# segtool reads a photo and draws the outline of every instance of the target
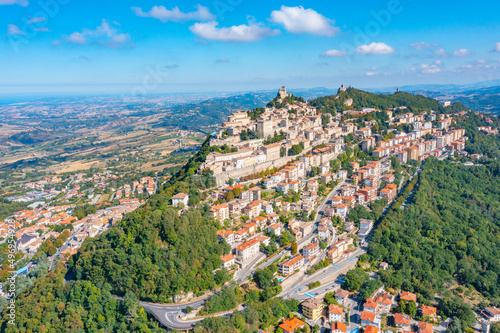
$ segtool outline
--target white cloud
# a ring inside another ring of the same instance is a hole
[[[466,57],[474,54],[468,50],[464,48],[461,49],[457,50],[453,52],[453,55],[456,57]]]
[[[26,22],[28,23],[26,24],[40,23],[45,21],[47,19],[44,17],[34,17]]]
[[[190,27],[190,30],[199,37],[208,40],[214,40],[226,42],[248,42],[260,40],[266,37],[273,36],[280,34],[280,30],[275,30],[265,27],[258,23],[250,23],[247,25],[242,25],[218,28],[218,22],[212,21],[211,22],[201,23],[196,23]]]
[[[434,51],[434,55],[435,54],[439,56],[445,57],[449,57],[450,56],[449,53],[442,48],[439,49]]]
[[[226,63],[230,62],[230,60],[226,58],[220,58],[222,59],[218,59],[214,62],[219,63]]]
[[[172,10],[167,9],[163,6],[155,6],[148,12],[143,12],[141,8],[135,7],[131,7],[137,16],[144,17],[150,17],[155,18],[159,20],[164,23],[170,21],[176,22],[195,21],[203,21],[214,20],[216,17],[212,14],[210,12],[208,8],[201,5],[196,5],[197,10],[192,12],[186,12],[188,13],[181,12],[177,6],[171,9]]]
[[[39,27],[34,29],[37,31],[42,32],[51,32],[51,30],[50,30],[46,27]]]
[[[442,64],[440,60],[438,60],[432,64],[423,64],[420,66],[420,70],[422,74],[435,74],[441,72],[442,70],[440,67],[441,63]]]
[[[8,27],[8,35],[25,35],[26,33],[22,31],[19,27],[13,24],[9,24]]]
[[[423,42],[419,42],[410,44],[410,48],[411,47],[415,49],[420,50],[430,47],[432,45],[429,43],[425,42],[421,41]]]
[[[270,21],[277,23],[282,24],[287,31],[299,34],[304,33],[325,36],[335,36],[340,30],[339,28],[334,26],[335,21],[327,18],[312,9],[305,9],[301,6],[295,7],[289,7],[282,5],[280,10],[276,10],[271,13]]]
[[[130,34],[120,33],[119,34],[118,29],[109,24],[107,20],[103,19],[101,25],[93,30],[88,29],[84,29],[80,32],[75,32],[66,37],[66,41],[70,43],[81,45],[85,45],[90,44],[100,45],[113,48],[125,47],[130,46]]]
[[[0,0],[0,6],[3,5],[18,5],[20,6],[27,7],[29,4],[28,0]]]
[[[360,54],[369,55],[375,55],[390,54],[395,52],[395,49],[388,45],[384,43],[377,43],[373,42],[370,44],[366,45],[362,45],[356,48],[355,51]]]
[[[344,51],[338,50],[331,49],[333,50],[329,50],[322,53],[321,54],[322,57],[339,57],[346,56],[348,53]]]
[[[496,43],[495,47],[495,51],[498,52],[500,52],[500,42],[499,42],[497,43]]]
[[[383,75],[392,75],[392,73],[385,73],[371,72],[367,72],[366,75],[367,76]]]

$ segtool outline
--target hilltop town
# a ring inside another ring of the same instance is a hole
[[[162,324],[173,329],[193,329],[206,315],[241,309],[243,301],[232,293],[234,288],[250,296],[254,287],[265,300],[277,297],[295,304],[289,318],[280,318],[275,329],[280,332],[295,332],[300,329],[327,330],[337,333],[364,331],[370,333],[386,330],[427,333],[444,331],[453,323],[435,303],[423,302],[408,287],[390,288],[381,284],[380,275],[391,270],[391,261],[368,261],[368,250],[378,223],[394,210],[404,210],[417,190],[418,180],[428,158],[474,167],[489,160],[488,155],[469,153],[466,149],[469,138],[463,125],[472,116],[491,126],[478,126],[474,129],[491,138],[499,132],[492,118],[470,111],[456,111],[450,103],[442,103],[439,109],[415,112],[410,105],[382,108],[355,106],[355,97],[344,98],[352,89],[341,86],[337,95],[327,97],[343,107],[335,110],[314,100],[308,101],[287,92],[286,87],[280,88],[275,98],[264,107],[233,113],[209,135],[197,154],[173,177],[143,177],[136,180],[115,172],[81,173],[54,176],[22,184],[24,194],[6,197],[12,203],[30,203],[29,208],[10,215],[0,227],[3,237],[11,233],[11,224],[16,227],[17,276],[36,272],[40,255],[51,262],[77,260],[71,264],[78,266],[82,258],[78,250],[90,251],[87,240],[102,234],[107,238],[110,228],[124,228],[131,220],[120,223],[128,213],[137,213],[149,197],[158,192],[168,198],[168,219],[183,218],[192,211],[204,211],[217,228],[215,245],[225,250],[218,254],[216,267],[203,267],[216,283],[218,295],[213,296],[208,292],[182,289],[170,298],[178,305],[163,304],[143,307]],[[477,315],[476,328],[485,329],[497,321],[500,310],[490,305]],[[178,242],[171,229],[166,229],[167,250]],[[169,300],[170,296],[156,296],[158,300]],[[145,226],[152,220],[145,217]]]

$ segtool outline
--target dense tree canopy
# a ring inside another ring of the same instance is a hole
[[[426,161],[411,205],[407,205],[404,210],[395,209],[384,218],[375,232],[369,246],[369,253],[374,260],[387,261],[395,271],[382,271],[382,280],[386,285],[420,293],[424,298],[432,299],[434,294],[442,289],[445,282],[456,276],[460,283],[473,286],[487,298],[500,297],[500,219],[500,166],[498,162],[492,162],[484,166],[466,167],[457,164],[431,158]]]
[[[110,286],[106,284],[100,289],[88,281],[77,281],[64,284],[64,278],[66,270],[61,262],[57,269],[38,279],[29,290],[16,299],[16,316],[13,325],[8,323],[9,317],[4,315],[0,320],[0,332],[15,332],[95,332],[99,331],[108,332],[162,332],[157,321],[153,318],[149,318],[143,308],[139,307],[133,298],[128,298],[126,302],[119,302],[110,294]]]

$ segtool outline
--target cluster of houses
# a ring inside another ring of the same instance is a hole
[[[123,199],[118,206],[110,207],[102,209],[79,220],[75,217],[70,215],[75,205],[49,207],[42,209],[28,210],[16,213],[1,225],[2,236],[8,232],[8,226],[12,223],[19,228],[16,233],[17,242],[16,245],[17,250],[29,255],[34,255],[45,240],[58,237],[60,233],[51,230],[50,226],[59,225],[65,226],[71,224],[72,228],[70,237],[59,250],[59,254],[63,256],[74,254],[87,237],[94,237],[121,219],[126,214],[138,208],[142,203],[137,199]],[[23,228],[23,224],[31,224]]]
[[[142,194],[146,192],[149,196],[150,195],[154,194],[156,190],[156,186],[155,181],[153,177],[147,176],[149,177],[142,177],[140,181],[133,181],[132,186],[129,184],[125,184],[120,188],[116,190],[114,197],[117,199],[128,198],[132,197],[135,194],[133,193]]]

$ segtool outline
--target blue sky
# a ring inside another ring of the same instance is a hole
[[[311,1],[211,0],[207,1],[123,0],[118,1],[94,0],[0,0],[0,89],[1,93],[110,92],[155,93],[163,92],[232,91],[271,89],[283,85],[298,88],[323,86],[333,88],[343,84],[359,87],[381,87],[427,83],[469,83],[500,79],[500,4],[495,1],[483,1],[476,6],[464,1],[393,0],[337,1]]]

